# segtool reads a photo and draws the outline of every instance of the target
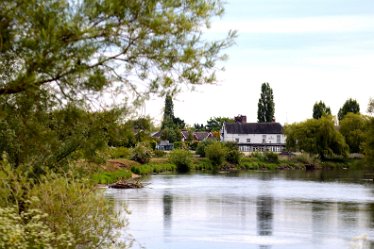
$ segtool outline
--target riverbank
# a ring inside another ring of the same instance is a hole
[[[368,168],[371,166],[363,159],[350,159],[330,161],[321,161],[308,155],[288,156],[266,156],[266,154],[256,154],[254,155],[241,157],[238,164],[233,164],[226,161],[218,166],[213,165],[209,158],[193,157],[191,165],[189,169],[190,172],[225,172],[242,171],[265,170],[269,171],[286,170],[308,170],[335,169],[354,170]],[[97,170],[90,177],[93,182],[97,184],[112,184],[118,181],[132,179],[147,175],[165,173],[177,173],[177,166],[170,161],[168,157],[164,156],[162,157],[152,158],[147,164],[141,164],[132,160],[120,158],[107,160],[106,164],[99,166]]]

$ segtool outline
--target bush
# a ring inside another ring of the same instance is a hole
[[[192,163],[192,155],[189,151],[185,150],[178,149],[174,150],[170,153],[169,158],[170,162],[176,165],[178,173],[179,172],[186,172],[190,171]]]
[[[164,157],[166,154],[166,152],[161,150],[154,150],[153,155],[154,153],[154,157]]]
[[[196,151],[195,153],[201,157],[205,157],[206,155],[205,151],[207,146],[213,143],[213,141],[211,140],[204,140],[206,141],[202,141],[197,144]]]
[[[16,208],[12,207],[7,208],[0,208],[0,248],[15,248],[19,249],[38,248],[44,248],[48,249],[57,248],[73,248],[74,241],[70,233],[64,234],[60,234],[57,236],[51,230],[42,220],[48,216],[39,210],[34,209],[26,212],[18,213]]]
[[[40,184],[34,186],[28,194],[36,199],[29,204],[29,208],[38,210],[49,215],[43,219],[44,223],[56,234],[66,234],[71,233],[75,245],[70,248],[109,248],[110,246],[119,247],[117,240],[119,235],[118,229],[123,228],[125,224],[120,218],[120,214],[116,212],[112,202],[104,197],[104,193],[96,189],[95,187],[83,182],[62,177],[54,176],[47,176],[42,180]]]
[[[226,149],[221,142],[214,142],[206,147],[205,152],[206,156],[211,162],[213,166],[219,166],[224,162],[226,155],[227,152]]]
[[[234,164],[239,164],[240,162],[241,157],[241,153],[237,150],[229,150],[226,155],[226,158],[227,162]]]
[[[133,150],[132,156],[132,160],[136,161],[142,164],[148,163],[150,161],[151,155],[151,150],[147,147],[141,144],[138,144]]]
[[[209,159],[205,158],[201,158],[203,159],[199,159],[194,165],[194,169],[197,170],[202,170],[200,171],[209,170],[213,170],[213,168],[212,164]]]
[[[184,142],[178,141],[173,143],[174,147],[174,149],[187,149],[187,148]]]
[[[241,153],[239,152],[239,148],[237,144],[238,143],[230,142],[225,142],[224,145],[227,149],[227,153],[226,158],[227,162],[234,164],[238,164],[240,163]]]
[[[97,190],[95,186],[87,182],[69,177],[70,173],[66,173],[67,176],[60,176],[47,172],[36,181],[29,178],[32,174],[31,168],[20,165],[17,169],[11,167],[7,162],[3,160],[0,164],[0,208],[0,248],[55,248],[59,249],[66,248],[125,248],[125,244],[121,240],[122,235],[118,232],[126,225],[123,215],[114,210],[114,203],[104,197],[104,192]],[[125,209],[116,209],[121,211]]]
[[[271,152],[267,152],[264,154],[264,158],[266,162],[273,163],[278,163],[279,161],[278,154]]]
[[[191,150],[196,151],[197,147],[199,143],[198,141],[192,141],[191,143],[190,141],[189,148]]]
[[[113,159],[120,158],[130,158],[131,154],[131,150],[129,148],[121,147],[112,147],[108,149],[108,154],[109,158]]]

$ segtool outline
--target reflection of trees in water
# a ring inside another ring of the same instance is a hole
[[[257,209],[257,234],[261,236],[271,236],[273,231],[273,198],[269,196],[258,195],[256,203]],[[265,245],[260,245],[259,248],[262,249],[267,249],[271,248],[271,246]]]
[[[172,208],[173,204],[173,199],[172,195],[168,192],[165,192],[163,196],[163,209],[164,227],[166,229],[170,229],[171,225]]]

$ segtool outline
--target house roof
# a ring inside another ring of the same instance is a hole
[[[283,128],[281,124],[279,123],[272,122],[270,123],[225,123],[226,132],[229,134],[282,134],[283,132]]]
[[[211,136],[212,135],[211,132],[194,132],[193,135],[196,139],[196,140],[201,141]]]

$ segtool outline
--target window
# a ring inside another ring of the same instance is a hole
[[[281,135],[277,135],[277,143],[281,143]]]
[[[250,143],[252,141],[250,140],[252,139],[248,138],[246,139],[247,143]]]
[[[263,135],[262,138],[262,143],[266,143],[266,135]]]
[[[239,143],[239,138],[235,138],[235,142],[238,143]]]

